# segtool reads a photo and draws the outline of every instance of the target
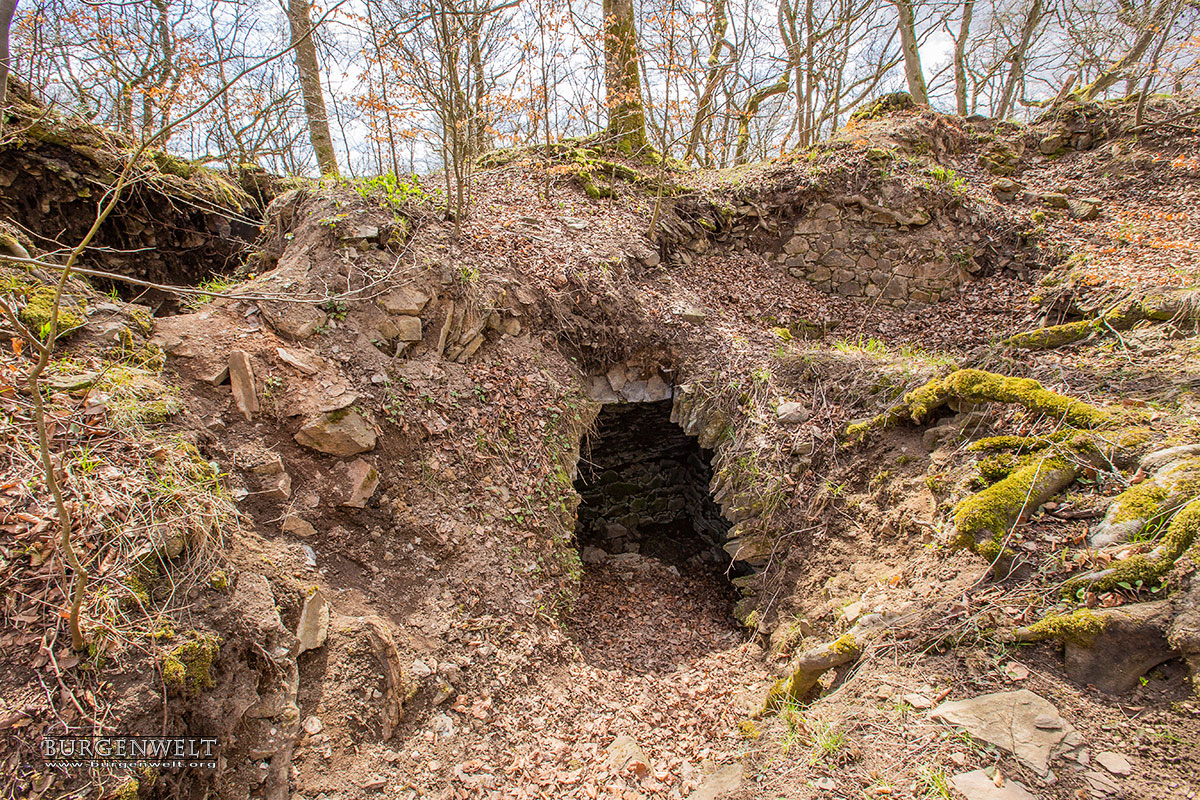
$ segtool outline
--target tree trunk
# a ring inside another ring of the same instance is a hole
[[[288,15],[291,36],[311,141],[321,175],[337,175],[338,167],[324,100],[311,21],[311,0],[289,0]]]
[[[722,66],[720,57],[728,24],[726,9],[726,0],[715,0],[713,7],[713,29],[712,44],[706,67],[706,77],[704,87],[697,106],[697,111],[692,125],[684,158],[684,163],[690,163],[697,152],[702,130],[712,113],[713,107],[713,95],[729,67]]]
[[[10,55],[9,40],[11,24],[18,4],[18,0],[0,0],[0,127],[4,120],[3,110],[7,103],[7,85],[10,67]]]
[[[762,102],[773,96],[786,92],[789,87],[790,68],[776,83],[756,91],[748,100],[745,108],[739,116],[735,155],[735,164],[740,165],[746,163],[751,121],[757,113]]]
[[[964,0],[962,16],[958,38],[956,39],[953,58],[954,64],[956,109],[959,116],[964,117],[968,115],[968,107],[967,96],[968,92],[966,64],[966,49],[973,12],[975,0]]]
[[[1130,49],[1125,55],[1104,72],[1090,85],[1080,90],[1080,95],[1084,100],[1092,101],[1121,79],[1142,57],[1165,21],[1168,12],[1175,0],[1161,0]]]
[[[645,116],[641,93],[637,34],[632,0],[603,0],[604,27],[606,103],[608,107],[608,124],[607,133],[611,141],[622,151],[631,154],[646,147]]]
[[[891,0],[898,10],[898,31],[900,35],[902,52],[906,78],[910,94],[915,104],[925,106],[929,105],[927,89],[921,65],[919,47],[916,32],[914,6],[912,0]]]
[[[1012,54],[1010,73],[1003,92],[1000,104],[993,117],[1002,120],[1008,116],[1014,106],[1017,87],[1023,77],[1025,56],[1031,43],[1034,32],[1041,20],[1043,8],[1042,0],[1034,0],[1031,6],[1022,28],[1020,41]]]

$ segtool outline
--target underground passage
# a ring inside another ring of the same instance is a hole
[[[577,641],[584,656],[598,666],[634,672],[664,671],[741,642],[741,632],[731,613],[737,595],[729,579],[735,575],[723,546],[729,527],[708,490],[712,476],[709,454],[670,419],[672,401],[604,405],[597,419],[596,429],[583,446],[576,488],[581,497],[576,526],[576,542],[583,564],[580,604],[575,615]]]

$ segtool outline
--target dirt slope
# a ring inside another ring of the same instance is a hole
[[[436,197],[400,200],[350,186],[300,188],[274,199],[235,294],[137,324],[133,307],[76,287],[84,324],[61,343],[52,401],[84,549],[98,566],[84,614],[91,650],[72,656],[58,614],[67,588],[34,464],[20,352],[6,353],[1,398],[9,415],[3,534],[5,591],[0,721],[10,796],[124,791],[120,796],[471,797],[956,797],[951,778],[985,767],[992,786],[1018,780],[1038,797],[1196,797],[1200,717],[1185,658],[1196,658],[1194,548],[1152,578],[1062,595],[1065,582],[1160,547],[1175,506],[1134,541],[1096,547],[1087,538],[1116,496],[1148,475],[1141,456],[1200,441],[1194,295],[1171,293],[1172,319],[1107,315],[1115,306],[1195,287],[1200,271],[1194,209],[1198,140],[1172,100],[1150,110],[1162,126],[1131,136],[1121,107],[1068,109],[1028,129],[915,112],[861,121],[827,147],[726,173],[690,175],[637,165],[552,170],[548,198],[539,157],[510,153],[478,176],[475,210],[458,235],[435,214]],[[626,552],[583,561],[573,539],[580,449],[603,402],[674,399],[674,419],[712,453],[712,492],[729,527],[723,546],[730,574]],[[220,769],[84,775],[40,771],[37,737],[80,723],[123,731],[201,733],[221,737]],[[1058,714],[1039,718],[1056,743],[1048,768],[939,720],[939,704],[1024,688],[1050,702]],[[1027,467],[1037,436],[1073,459],[1067,488],[1025,509],[1021,498],[995,552],[963,536],[962,504]],[[997,402],[959,390],[919,409],[904,393],[970,368],[1026,378],[1097,408],[1104,424],[1073,427],[1021,393]],[[1065,630],[1066,645],[1016,633],[1050,614],[1144,608],[1157,600],[1155,619],[1135,625],[1140,651],[1164,654],[1117,692],[1098,689],[1131,646],[1120,623]],[[818,652],[833,663],[812,689],[762,712],[768,696]],[[1082,336],[1057,348],[1012,347],[1008,336],[1062,322],[1083,322]],[[970,443],[995,435],[1033,437],[991,462]],[[211,513],[203,538],[176,532],[165,520],[195,517]],[[608,168],[611,197],[593,199],[585,189]],[[1104,431],[1143,431],[1108,450]],[[670,180],[654,231],[649,226],[662,180]],[[28,307],[34,288],[12,294]]]

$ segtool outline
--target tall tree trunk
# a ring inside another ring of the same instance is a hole
[[[702,129],[712,113],[713,99],[716,89],[728,68],[721,65],[721,51],[724,46],[724,38],[728,26],[727,7],[727,0],[714,0],[713,13],[712,44],[706,67],[706,80],[697,107],[697,111],[691,129],[683,161],[689,164],[695,156],[700,141]]]
[[[603,0],[604,27],[606,103],[608,107],[608,136],[620,150],[630,153],[636,152],[646,147],[645,114],[641,93],[637,31],[632,0]]]
[[[915,104],[925,106],[929,105],[927,89],[922,69],[915,25],[915,17],[913,0],[891,0],[898,12],[898,31],[900,36],[905,73],[910,95]]]
[[[776,83],[758,90],[750,96],[744,109],[739,116],[735,155],[734,163],[738,165],[746,163],[750,134],[750,125],[753,118],[757,113],[762,102],[773,96],[786,92],[789,88],[789,77],[792,70],[788,69]]]
[[[398,176],[400,172],[395,143],[394,125],[388,91],[387,76],[383,67],[383,56],[372,11],[372,3],[366,3],[366,8],[369,28],[371,33],[372,42],[379,69],[379,76],[381,83],[381,98],[385,113],[388,143],[391,157],[391,168],[392,174]]]
[[[1080,90],[1080,96],[1087,101],[1092,101],[1121,79],[1142,57],[1165,21],[1169,10],[1174,4],[1174,0],[1160,0],[1158,5],[1131,47],[1120,59],[1105,71],[1090,85]]]
[[[956,39],[953,58],[954,64],[956,109],[959,116],[966,117],[968,113],[968,103],[967,98],[968,92],[966,62],[966,47],[975,4],[975,0],[964,0],[958,38]]]
[[[324,100],[311,21],[311,0],[289,0],[288,15],[291,36],[311,141],[316,157],[319,170],[322,175],[338,174],[338,166]]]
[[[7,86],[10,67],[10,55],[9,40],[11,25],[19,0],[0,0],[0,127],[4,121],[3,111],[7,103]]]
[[[1010,72],[1002,95],[1000,104],[994,115],[996,119],[1006,119],[1015,104],[1017,86],[1023,78],[1025,57],[1031,42],[1034,33],[1043,16],[1043,0],[1034,0],[1023,25],[1019,42],[1012,54]]]

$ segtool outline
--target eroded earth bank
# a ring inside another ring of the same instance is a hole
[[[522,798],[1197,797],[1200,645],[1196,532],[1200,522],[1200,230],[1195,213],[1200,175],[1194,108],[1178,97],[1153,104],[1137,134],[1123,105],[1067,105],[1027,127],[913,111],[861,116],[837,141],[771,162],[714,174],[615,160],[582,142],[557,152],[493,154],[477,173],[475,210],[456,232],[430,186],[284,183],[263,175],[223,176],[159,155],[135,166],[136,186],[82,266],[144,281],[77,276],[67,283],[59,339],[43,380],[48,436],[78,552],[89,573],[82,610],[85,650],[74,652],[67,623],[71,579],[48,486],[37,466],[35,416],[20,329],[42,331],[56,274],[50,267],[128,156],[121,140],[34,114],[0,159],[5,252],[48,263],[6,265],[7,339],[2,372],[0,760],[9,797]],[[37,742],[63,728],[219,737],[220,769],[69,773],[42,768]],[[181,296],[146,283],[200,287]]]

